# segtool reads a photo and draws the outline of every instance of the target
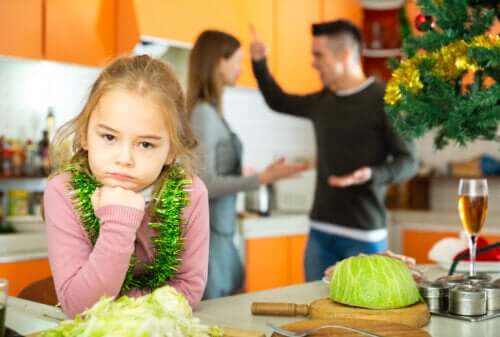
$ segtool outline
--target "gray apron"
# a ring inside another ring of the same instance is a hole
[[[208,274],[207,284],[203,298],[207,299],[227,296],[242,288],[244,281],[244,268],[237,249],[234,243],[233,239],[236,227],[236,194],[230,194],[215,198],[209,199],[210,221],[210,240]],[[223,120],[230,133],[230,138],[217,143],[216,150],[216,166],[217,174],[222,175],[241,175],[242,145],[239,137],[230,130],[226,122]]]

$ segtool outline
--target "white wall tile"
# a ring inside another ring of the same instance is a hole
[[[8,58],[1,57],[0,62],[0,135],[6,135],[10,137],[30,138],[36,140],[41,138],[42,130],[46,128],[46,114],[49,106],[54,107],[56,128],[79,113],[88,94],[90,87],[99,74],[99,69],[74,65],[51,62]]]

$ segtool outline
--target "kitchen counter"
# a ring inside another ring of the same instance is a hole
[[[270,216],[256,216],[244,217],[239,220],[241,236],[245,239],[251,239],[267,237],[286,236],[308,234],[310,224],[309,215],[305,213],[286,213],[274,211]]]
[[[42,259],[47,258],[48,254],[46,233],[43,230],[38,232],[26,232],[6,234],[0,234],[0,263],[11,263],[23,261]]]
[[[328,286],[321,281],[317,281],[304,284],[281,288],[204,301],[200,305],[195,312],[195,316],[200,318],[202,323],[243,329],[262,331],[269,334],[270,330],[266,328],[265,323],[270,322],[280,325],[299,320],[302,318],[289,317],[252,316],[250,310],[252,301],[264,301],[304,303],[309,303],[313,300],[327,296]],[[64,317],[59,309],[15,298],[9,298],[6,325],[23,334],[29,334],[49,328],[56,325],[58,321]],[[436,337],[470,337],[474,336],[489,337],[497,337],[500,330],[500,318],[474,323],[436,316],[432,316],[430,323],[423,329]],[[431,279],[444,275],[444,271],[434,265],[419,266],[425,274]]]

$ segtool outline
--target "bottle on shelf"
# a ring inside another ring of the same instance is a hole
[[[3,155],[4,147],[4,137],[2,136],[0,136],[0,176],[3,176],[3,159],[4,153]]]
[[[40,157],[41,161],[41,165],[39,169],[40,175],[45,176],[46,176],[50,173],[49,150],[49,140],[48,131],[44,129],[42,139],[39,141],[38,146],[38,153]]]
[[[13,161],[12,163],[13,152],[11,146],[11,142],[7,140],[4,144],[3,148],[3,152],[2,175],[6,177],[9,177],[13,175]]]
[[[47,117],[46,120],[48,136],[49,142],[52,141],[55,131],[55,121],[54,108],[52,107],[48,107]]]
[[[24,169],[26,176],[35,176],[39,175],[39,168],[41,165],[41,161],[38,152],[36,144],[34,144],[30,138],[26,142],[26,152],[25,169]]]
[[[18,177],[23,175],[24,173],[25,157],[25,147],[23,143],[24,142],[19,139],[14,139],[12,142],[12,175]]]

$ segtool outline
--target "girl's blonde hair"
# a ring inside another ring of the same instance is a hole
[[[216,73],[219,62],[230,57],[239,49],[241,44],[236,38],[229,34],[220,31],[212,30],[206,30],[199,35],[190,53],[189,62],[188,78],[187,101],[187,110],[189,115],[198,101],[202,100],[213,104],[220,113],[221,109],[221,104],[223,89],[223,85],[222,78]]]
[[[58,173],[64,164],[69,162],[81,170],[90,173],[88,165],[88,155],[82,144],[85,139],[91,114],[96,108],[101,98],[106,94],[116,89],[124,89],[137,94],[151,97],[164,111],[167,123],[167,128],[170,138],[170,152],[168,156],[168,163],[181,162],[188,174],[192,174],[193,149],[196,145],[196,141],[191,130],[185,108],[185,98],[180,84],[173,70],[165,63],[145,55],[118,58],[104,69],[91,88],[87,101],[79,115],[62,126],[57,132],[51,145],[50,152],[50,157],[52,165],[57,168],[55,173]],[[164,169],[157,182],[168,171]],[[72,142],[71,150],[68,150],[68,142]]]

